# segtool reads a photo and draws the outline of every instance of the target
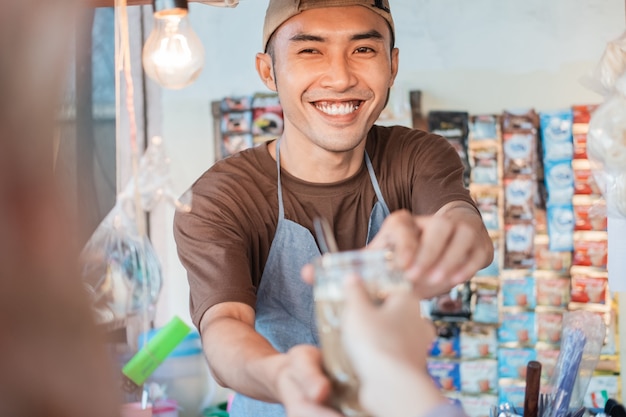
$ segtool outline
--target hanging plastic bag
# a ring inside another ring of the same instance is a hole
[[[85,246],[81,254],[82,277],[96,315],[96,322],[103,324],[107,323],[114,325],[128,317],[150,309],[156,301],[162,285],[161,267],[157,255],[148,238],[139,235],[134,219],[123,210],[123,201],[116,205],[98,227]]]
[[[608,260],[609,286],[612,291],[626,291],[626,261],[623,255],[626,251],[626,242],[623,238],[626,233],[626,67],[622,64],[626,63],[626,46],[613,51],[611,60],[603,59],[600,63],[600,68],[607,67],[603,70],[597,70],[600,76],[604,75],[606,79],[600,80],[608,88],[610,80],[607,74],[615,75],[613,71],[622,70],[620,76],[610,85],[611,91],[604,102],[597,107],[591,117],[587,134],[587,153],[593,175],[606,202],[607,213],[608,247]]]
[[[169,161],[160,137],[154,137],[139,162],[136,176],[132,179],[118,196],[116,204],[96,229],[83,249],[80,260],[84,285],[90,297],[97,322],[115,327],[122,325],[127,317],[148,312],[148,317],[152,319],[156,302],[163,283],[161,268],[157,253],[141,227],[143,219],[136,216],[143,216],[145,211],[150,211],[164,198],[178,209],[188,211],[190,207],[189,203],[177,198],[170,187]]]

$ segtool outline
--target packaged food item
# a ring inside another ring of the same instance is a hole
[[[602,269],[606,269],[607,265],[608,243],[606,232],[575,232],[574,235],[573,247],[574,251],[573,258],[573,265],[584,266],[591,266]]]
[[[504,277],[503,275],[501,283],[502,293],[502,303],[503,307],[519,307],[525,309],[534,309],[536,305],[535,292],[535,281],[533,277],[526,274],[523,270],[521,276],[509,276],[514,274],[510,271]]]
[[[505,252],[504,267],[510,269],[528,269],[534,267],[534,227],[532,222],[521,222],[505,225]]]
[[[498,378],[498,362],[494,359],[480,359],[476,360],[465,360],[460,363],[461,391],[467,393],[495,393],[497,388]]]
[[[574,174],[571,160],[565,159],[561,160],[556,160],[544,161],[544,177],[547,193],[547,205],[554,204],[565,204],[570,203],[574,194]]]
[[[458,361],[453,361],[429,358],[427,361],[427,368],[429,373],[439,388],[445,391],[460,391],[461,386],[460,371],[460,365]]]
[[[582,404],[587,408],[601,411],[604,410],[606,403],[609,398],[619,398],[619,385],[620,383],[618,375],[592,375]]]
[[[476,141],[495,140],[499,138],[499,116],[491,114],[484,114],[482,115],[474,115],[470,116],[469,129],[469,141]]]
[[[539,125],[539,118],[534,109],[526,108],[522,108],[518,109],[507,109],[502,112],[501,118],[502,132],[527,131],[534,131],[536,132]]]
[[[511,379],[499,379],[498,399],[500,404],[507,403],[514,407],[517,410],[522,410],[524,405],[525,387],[525,382]],[[522,411],[518,411],[518,414]]]
[[[485,226],[489,230],[498,230],[500,225],[500,212],[502,196],[499,187],[489,186],[483,186],[472,184],[470,187],[470,193],[480,212]]]
[[[574,213],[572,203],[556,203],[547,205],[547,223],[549,239],[549,249],[556,252],[571,251],[574,247]]]
[[[574,229],[576,231],[607,231],[607,214],[606,203],[604,199],[599,197],[592,197],[588,195],[575,195],[572,200],[575,220]]]
[[[538,307],[536,312],[537,328],[537,338],[538,342],[542,342],[553,345],[560,345],[561,337],[564,309],[559,309],[548,307]]]
[[[469,114],[467,112],[445,111],[431,111],[428,115],[428,127],[431,132],[445,137],[448,141],[455,149],[459,155],[464,166],[464,176],[465,184],[469,185],[470,174],[471,168],[468,155]]]
[[[448,293],[432,298],[431,303],[430,315],[434,320],[453,321],[461,321],[468,320],[471,315],[471,292],[469,283],[465,283],[457,286],[455,290]]]
[[[535,171],[536,149],[536,132],[504,132],[503,137],[504,177],[509,178],[521,175],[534,175]]]
[[[544,270],[558,272],[567,272],[571,266],[572,262],[572,251],[551,251],[549,247],[550,237],[546,234],[536,234],[534,240],[535,265],[537,270]]]
[[[574,185],[574,193],[577,195],[589,195],[600,196],[601,192],[596,182],[592,172],[590,162],[586,159],[576,159],[572,161],[572,166]]]
[[[524,380],[526,376],[526,368],[529,361],[536,360],[536,351],[532,348],[509,348],[501,347],[498,351],[498,373],[500,378],[511,378],[520,380]]]
[[[467,322],[462,325],[461,329],[460,342],[461,356],[463,360],[495,357],[495,353],[497,349],[497,339],[495,327],[492,325],[479,324],[474,322]]]
[[[542,364],[542,368],[541,377],[542,381],[546,382],[550,380],[554,374],[555,367],[556,367],[560,350],[557,346],[551,345],[547,345],[543,346],[538,346],[536,349],[536,360]]]
[[[572,160],[574,153],[572,136],[573,114],[572,108],[560,110],[540,113],[540,129],[541,133],[544,164],[546,161],[567,160]]]
[[[500,344],[507,344],[515,346],[533,346],[537,341],[537,337],[535,315],[534,311],[503,311],[501,324],[498,330],[498,339]]]
[[[463,409],[468,417],[490,417],[489,412],[490,408],[496,404],[497,404],[498,398],[496,394],[467,394],[461,393],[460,398],[463,408]]]
[[[504,180],[504,190],[505,208],[504,213],[505,223],[518,220],[533,220],[534,216],[534,198],[536,185],[536,181],[526,175],[513,178],[508,178]]]
[[[574,303],[583,303],[606,304],[608,299],[608,274],[606,271],[596,270],[589,268],[584,268],[572,267],[571,272],[571,301]]]
[[[435,322],[436,332],[436,337],[428,354],[433,357],[452,358],[459,358],[461,349],[460,346],[460,329],[457,323]]]
[[[537,299],[537,306],[560,307],[566,307],[570,300],[570,278],[561,276],[552,271],[534,271],[534,275],[536,279]]]
[[[473,184],[489,184],[494,185],[498,184],[499,178],[498,171],[497,148],[493,147],[483,147],[470,150],[471,158],[471,180]]]
[[[482,283],[478,283],[473,293],[473,301],[472,320],[478,323],[492,323],[496,324],[499,322],[498,299],[498,289],[497,285],[493,285]]]

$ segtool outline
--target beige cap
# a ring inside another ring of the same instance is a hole
[[[266,50],[269,39],[279,26],[292,17],[302,12],[310,9],[360,5],[368,8],[383,17],[388,23],[391,29],[392,36],[395,36],[394,31],[394,23],[392,18],[389,4],[389,0],[270,0],[266,13],[263,32],[263,50]]]

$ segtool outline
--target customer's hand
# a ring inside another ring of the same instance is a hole
[[[360,401],[363,406],[376,417],[399,417],[424,415],[446,401],[437,388],[427,371],[426,364],[427,353],[435,335],[433,324],[421,317],[420,300],[414,292],[404,291],[390,294],[383,304],[379,306],[373,304],[362,282],[354,276],[350,276],[346,283],[346,300],[342,326],[342,334],[344,346],[361,381]]]

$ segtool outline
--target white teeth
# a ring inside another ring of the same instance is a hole
[[[334,103],[330,104],[328,103],[316,104],[316,108],[325,113],[329,115],[345,115],[353,112],[357,110],[359,106],[349,102],[345,103],[338,104]]]

